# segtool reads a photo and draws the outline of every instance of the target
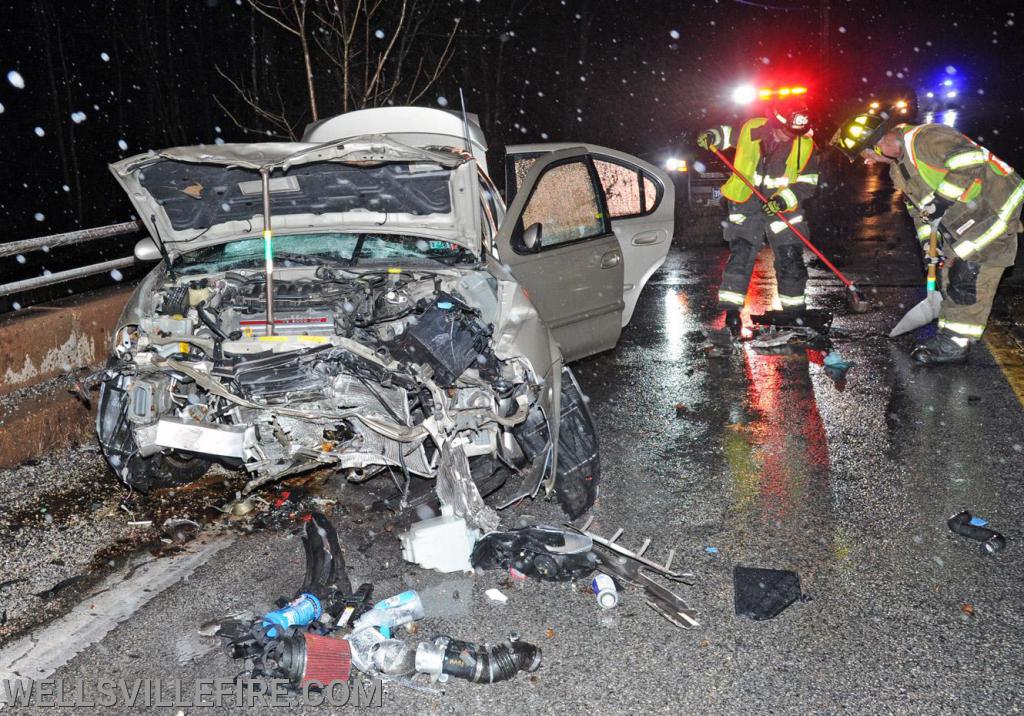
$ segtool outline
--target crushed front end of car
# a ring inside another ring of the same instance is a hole
[[[513,501],[547,486],[573,518],[589,508],[597,494],[598,462],[595,432],[577,383],[562,365],[550,335],[521,289],[499,266],[487,271],[476,252],[431,233],[428,206],[421,214],[391,215],[391,232],[377,228],[390,216],[364,212],[348,218],[345,231],[322,225],[282,236],[271,292],[262,265],[263,239],[247,236],[229,241],[207,239],[159,265],[142,283],[122,316],[101,386],[97,430],[104,456],[124,482],[142,491],[193,482],[214,462],[248,472],[247,493],[264,483],[319,466],[332,466],[354,483],[384,475],[395,482],[403,506],[430,495],[414,488],[433,479],[438,497],[476,528],[494,530],[499,517],[482,499],[514,476],[521,483]],[[232,196],[229,182],[196,158],[161,166],[143,157],[121,167],[129,189],[145,187],[166,212],[164,227],[151,215],[152,233],[205,231],[193,217],[202,214],[204,193],[222,181],[215,202],[245,201],[247,177],[228,177],[241,189]],[[317,192],[365,180],[356,164],[320,169],[313,163],[304,175]],[[409,185],[450,169],[427,163],[413,172],[376,173],[376,180],[400,179]],[[282,190],[301,211],[310,203],[297,183]],[[365,186],[359,196],[377,200]],[[434,193],[424,201],[443,204]],[[181,202],[180,193],[198,200]]]

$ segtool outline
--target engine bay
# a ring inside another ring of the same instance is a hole
[[[267,289],[262,271],[236,271],[204,276],[165,277],[149,294],[139,323],[120,328],[102,389],[98,429],[105,455],[124,481],[139,487],[164,486],[152,465],[171,455],[243,468],[250,473],[247,492],[265,482],[324,464],[334,465],[354,482],[389,474],[406,499],[412,477],[444,479],[437,492],[462,505],[468,519],[484,529],[494,529],[498,516],[484,504],[472,480],[502,464],[515,470],[537,456],[525,453],[516,432],[528,423],[531,436],[537,431],[539,380],[525,357],[498,358],[491,347],[498,306],[495,280],[482,270],[353,270],[319,266],[288,270],[274,280],[273,332],[267,330]]]

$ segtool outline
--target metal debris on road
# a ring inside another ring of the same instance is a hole
[[[608,540],[587,530],[594,520],[591,516],[581,528],[573,528],[592,539],[598,551],[599,570],[619,580],[635,584],[644,589],[648,605],[676,626],[686,629],[699,625],[695,611],[679,596],[643,571],[647,570],[667,580],[690,585],[693,574],[673,571],[671,566],[674,556],[674,550],[670,550],[664,563],[657,563],[644,556],[650,544],[651,539],[645,539],[639,549],[632,551],[617,542],[624,531],[620,528]]]

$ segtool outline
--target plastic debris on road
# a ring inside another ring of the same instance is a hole
[[[792,571],[735,566],[733,575],[735,615],[759,621],[771,619],[775,617],[802,596],[799,575]]]

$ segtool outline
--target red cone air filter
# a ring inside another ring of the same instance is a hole
[[[300,683],[304,685],[312,681],[317,681],[325,685],[336,680],[345,681],[349,680],[351,665],[351,650],[350,643],[346,640],[307,633],[304,635],[306,650],[305,666]]]

